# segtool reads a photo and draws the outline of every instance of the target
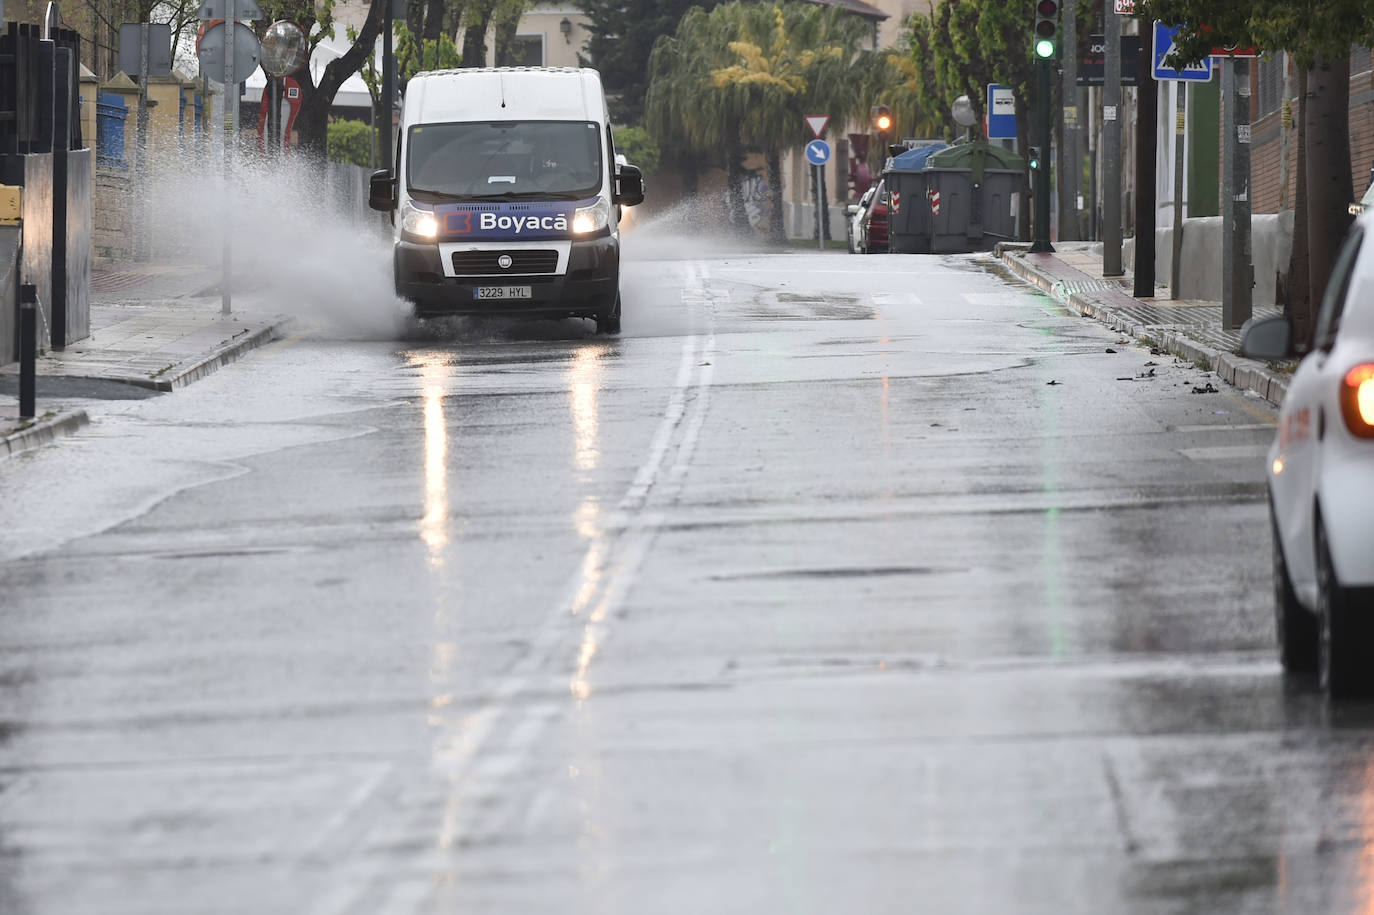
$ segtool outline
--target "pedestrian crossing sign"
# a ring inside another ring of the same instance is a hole
[[[1206,56],[1199,62],[1187,66],[1180,71],[1164,65],[1165,58],[1174,50],[1175,38],[1179,31],[1178,26],[1167,26],[1157,21],[1154,23],[1153,42],[1153,59],[1152,76],[1159,81],[1180,80],[1203,81],[1211,81],[1213,74],[1212,58]]]

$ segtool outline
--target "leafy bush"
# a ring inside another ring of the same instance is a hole
[[[655,171],[660,164],[661,154],[658,146],[643,127],[636,126],[617,129],[613,132],[616,151],[624,155],[629,163],[638,167],[646,175]]]
[[[346,119],[333,121],[328,124],[327,145],[327,156],[329,160],[370,167],[372,163],[372,152],[373,138],[372,129],[368,124],[357,120]]]

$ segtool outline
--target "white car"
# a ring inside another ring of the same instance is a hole
[[[1312,342],[1291,379],[1280,411],[1278,433],[1268,455],[1269,504],[1274,534],[1273,560],[1279,652],[1284,667],[1292,672],[1316,670],[1322,688],[1330,698],[1374,693],[1374,239],[1374,214],[1360,216],[1352,226],[1339,253],[1315,320]],[[1242,352],[1248,356],[1271,360],[1289,358],[1304,352],[1286,317],[1249,320],[1242,331]]]
[[[862,236],[862,230],[861,221],[866,214],[877,191],[876,182],[864,193],[857,204],[850,204],[846,209],[846,219],[848,239],[848,249],[850,254],[861,254],[866,252],[861,246]]]

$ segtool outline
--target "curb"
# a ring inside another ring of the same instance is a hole
[[[35,421],[33,425],[11,434],[0,440],[0,460],[34,449],[75,432],[89,423],[89,418],[85,410],[77,410],[69,413],[59,414],[49,419]]]
[[[132,384],[164,392],[169,392],[188,385],[237,360],[246,353],[279,338],[283,329],[290,323],[291,319],[285,318],[271,322],[266,326],[248,334],[232,338],[230,343],[187,367],[171,377],[130,380]]]
[[[1189,337],[1184,333],[1166,326],[1148,326],[1132,322],[1109,305],[1094,299],[1090,292],[1066,293],[1063,283],[1040,271],[1018,256],[1028,250],[1028,245],[997,245],[994,253],[1017,277],[1034,286],[1080,315],[1094,319],[1118,332],[1132,337],[1215,373],[1223,380],[1239,389],[1257,394],[1276,407],[1281,406],[1288,387],[1288,377],[1270,370],[1265,363],[1214,349]]]
[[[229,343],[217,348],[208,355],[180,369],[174,373],[157,377],[101,374],[71,374],[63,373],[64,377],[120,383],[144,389],[167,393],[186,386],[209,375],[218,369],[236,361],[246,353],[282,337],[284,329],[292,322],[293,318],[279,318],[256,330],[231,337]]]

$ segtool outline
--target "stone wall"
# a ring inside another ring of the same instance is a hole
[[[125,262],[133,259],[133,198],[132,177],[127,170],[98,166],[95,173],[94,190],[93,263],[99,265],[114,262]]]

